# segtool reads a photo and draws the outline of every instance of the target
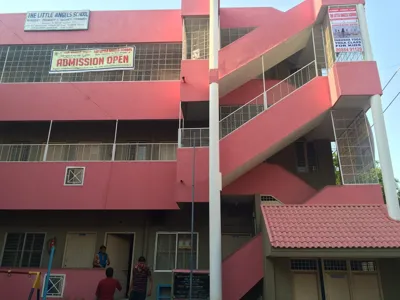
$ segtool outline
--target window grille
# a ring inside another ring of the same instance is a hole
[[[83,167],[67,167],[66,170],[65,180],[64,184],[70,186],[83,185],[84,179],[85,168]]]
[[[280,204],[280,201],[273,196],[271,195],[261,195],[260,198],[261,198],[261,202],[274,202],[272,203],[279,202]]]
[[[347,269],[347,267],[346,260],[324,260],[324,269],[327,271],[346,271]]]
[[[351,269],[352,271],[363,272],[373,272],[377,271],[377,267],[375,262],[373,261],[362,261],[354,260],[350,262]]]
[[[186,51],[186,59],[209,59],[209,18],[197,17],[191,17],[189,18],[185,18],[184,27],[185,25],[185,35],[187,48]]]
[[[1,82],[5,83],[30,82],[76,82],[99,81],[146,81],[169,80],[179,80],[180,74],[182,51],[182,43],[156,43],[144,44],[85,44],[63,45],[26,45],[0,46],[0,73]],[[135,46],[136,50],[135,59],[135,70],[129,70],[106,71],[77,73],[49,74],[52,50],[68,50],[127,47],[128,46]]]
[[[294,259],[296,260],[291,260],[291,270],[296,271],[316,271],[317,269],[317,262],[316,260],[300,259]]]
[[[48,285],[47,294],[48,297],[54,297],[56,298],[63,297],[65,282],[66,275],[64,274],[50,274]],[[43,296],[45,280],[46,280],[47,274],[45,274],[43,282],[42,295]]]
[[[1,264],[2,267],[40,267],[45,238],[45,233],[6,233],[6,240],[3,252]]]
[[[191,238],[190,233],[157,233],[156,243],[155,266],[155,270],[162,271],[169,271],[175,269],[190,269]],[[193,256],[193,265],[196,270],[197,268],[197,254],[198,233],[194,233]]]
[[[245,27],[243,28],[225,28],[221,29],[220,33],[221,37],[221,48],[222,48],[232,43],[248,33],[255,29],[255,27]]]

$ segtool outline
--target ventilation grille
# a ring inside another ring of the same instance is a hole
[[[63,297],[63,293],[65,284],[65,279],[66,275],[64,274],[51,274],[49,278],[47,293],[48,298],[49,297],[55,297],[59,298]],[[47,275],[46,273],[43,282],[43,286],[42,291],[44,291],[44,286]]]
[[[376,263],[373,261],[351,261],[350,263],[352,272],[353,271],[360,272],[373,272],[377,271]]]
[[[291,270],[294,271],[316,271],[317,269],[317,261],[315,260],[299,259],[295,259],[297,260],[291,260]]]
[[[347,269],[347,267],[346,260],[324,260],[324,269],[327,271],[346,271]]]
[[[282,202],[281,202],[273,196],[271,195],[262,195],[260,196],[261,202],[261,204],[266,205],[282,205]]]
[[[85,167],[67,167],[66,170],[64,182],[64,185],[71,186],[82,186],[84,182]]]

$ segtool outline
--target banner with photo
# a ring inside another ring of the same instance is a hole
[[[75,73],[84,72],[103,71],[128,70],[133,70],[135,66],[135,47],[125,47],[123,48],[95,49],[75,50],[53,50],[52,55],[50,73]]]
[[[354,7],[330,7],[328,11],[334,42],[334,48],[336,53],[357,52],[363,52],[363,47],[361,33],[357,13],[355,5]]]

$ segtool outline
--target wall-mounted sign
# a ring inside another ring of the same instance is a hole
[[[361,33],[357,14],[356,7],[355,6],[351,7],[332,7],[328,10],[334,42],[335,53],[354,52],[363,52],[363,47]]]
[[[104,71],[126,70],[129,69],[133,70],[135,66],[134,57],[135,59],[135,47],[125,47],[125,48],[91,49],[65,51],[53,50],[52,55],[50,73],[77,73],[81,72]]]
[[[87,30],[89,25],[89,19],[90,11],[49,11],[47,12],[27,12],[26,17],[24,29],[26,31],[47,31],[80,30]]]

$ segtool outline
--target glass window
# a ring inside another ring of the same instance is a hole
[[[2,257],[1,266],[4,267],[40,267],[45,238],[45,233],[7,233],[6,240]]]
[[[169,271],[175,269],[190,269],[190,259],[192,247],[191,246],[191,233],[157,233],[156,240],[155,270],[162,271]],[[193,268],[197,270],[197,255],[198,233],[194,233],[193,241]]]
[[[1,82],[7,83],[22,82],[59,82],[114,81],[146,81],[169,80],[179,80],[180,74],[182,51],[182,43],[158,43],[146,44],[142,44],[85,44],[63,45],[29,45],[7,46],[0,46],[0,73]],[[77,73],[49,74],[51,60],[52,54],[52,50],[68,50],[127,47],[128,46],[135,46],[136,50],[135,59],[135,70],[129,70],[105,71]]]

